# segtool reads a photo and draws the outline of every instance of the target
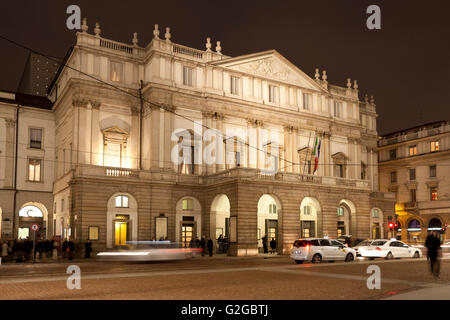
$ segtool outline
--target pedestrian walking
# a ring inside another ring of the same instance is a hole
[[[205,256],[206,246],[206,240],[204,235],[203,234],[201,241],[200,240],[200,245],[202,249],[202,256]]]
[[[92,251],[92,245],[90,240],[88,239],[85,244],[85,258],[89,259],[90,257],[90,255]]]
[[[432,231],[434,232],[429,233],[427,237],[425,243],[426,248],[427,246],[427,257],[430,263],[430,271],[433,276],[435,279],[439,278],[440,272],[440,256],[441,246],[439,237],[439,233],[436,231]]]
[[[209,256],[213,256],[213,248],[214,244],[212,239],[210,238],[208,241],[207,245],[209,254]]]
[[[271,253],[275,253],[276,251],[277,244],[275,239],[273,237],[271,241],[270,240]]]

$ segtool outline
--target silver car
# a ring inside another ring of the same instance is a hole
[[[290,257],[298,264],[302,263],[305,261],[310,261],[313,263],[319,263],[322,261],[333,261],[340,260],[348,262],[355,260],[356,252],[354,249],[346,247],[343,243],[337,240],[322,238],[308,238],[306,239],[299,239],[294,241]]]

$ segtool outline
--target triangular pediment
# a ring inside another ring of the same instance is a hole
[[[275,50],[253,54],[241,56],[213,62],[212,64],[236,71],[240,73],[246,73],[250,75],[268,79],[278,81],[308,89],[322,91],[325,89],[317,83],[310,77]]]

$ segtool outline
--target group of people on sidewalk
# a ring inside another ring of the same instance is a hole
[[[189,248],[201,248],[202,250],[202,256],[205,256],[208,252],[209,256],[213,256],[214,248],[214,241],[210,238],[209,237],[207,241],[205,236],[202,236],[201,240],[200,240],[195,237],[192,238],[189,243]],[[221,234],[217,240],[217,253],[227,253],[229,243],[227,237],[223,237]]]
[[[270,253],[272,254],[276,254],[277,244],[275,238],[272,238],[269,243],[267,235],[265,235],[262,237],[263,251],[265,253],[269,253],[269,245],[270,247]]]
[[[36,259],[50,258],[54,257],[55,259],[59,255],[70,260],[72,260],[75,256],[75,252],[82,249],[79,244],[74,243],[72,240],[65,240],[60,249],[60,243],[54,239],[52,240],[48,240],[41,239],[35,242],[35,255]],[[1,254],[2,262],[25,262],[34,260],[33,253],[33,241],[28,238],[24,239],[18,239],[10,241],[4,241],[1,245]],[[92,251],[92,246],[90,240],[87,240],[84,245],[85,249],[85,258],[89,258]]]

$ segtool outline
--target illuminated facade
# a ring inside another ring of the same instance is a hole
[[[442,230],[448,224],[450,216],[450,122],[446,121],[434,122],[436,123],[427,124],[385,135],[379,141],[379,165],[380,191],[395,192],[396,196],[396,213],[400,229],[398,234],[402,240],[410,242],[423,242],[429,230],[441,231],[442,238],[448,238],[448,229]]]
[[[262,250],[262,237],[277,239],[279,253],[287,253],[295,238],[302,237],[350,235],[356,238],[382,237],[386,235],[386,218],[394,214],[394,194],[378,192],[376,111],[373,98],[360,101],[357,81],[348,80],[345,88],[328,84],[326,70],[310,77],[274,50],[235,57],[223,55],[220,41],[213,50],[209,37],[205,45],[206,50],[198,50],[173,43],[168,27],[162,40],[156,25],[152,41],[145,47],[140,47],[135,33],[130,45],[102,38],[100,27],[96,24],[93,35],[86,32],[89,26],[84,22],[76,44],[66,57],[66,67],[61,69],[49,91],[49,97],[54,102],[55,158],[53,194],[55,206],[53,217],[56,235],[66,230],[75,241],[93,240],[93,249],[111,248],[131,240],[167,239],[187,243],[194,237],[218,238],[222,234],[230,239],[230,255],[254,255]],[[313,154],[321,145],[316,173]],[[208,127],[221,134],[210,137]],[[209,162],[205,154],[212,156],[214,162]],[[174,158],[183,160],[175,164]]]

